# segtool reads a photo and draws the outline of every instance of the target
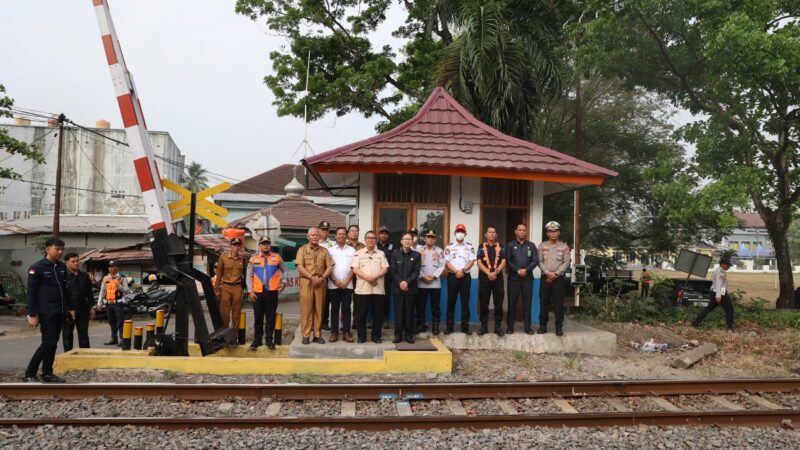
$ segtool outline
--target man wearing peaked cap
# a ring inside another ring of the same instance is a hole
[[[123,297],[128,290],[127,280],[118,273],[118,268],[116,260],[111,260],[108,264],[109,273],[102,280],[97,305],[98,309],[106,308],[107,319],[109,323],[111,331],[111,340],[104,345],[116,345],[121,346],[121,341],[125,316]]]
[[[243,289],[245,286],[245,278],[247,266],[247,260],[242,251],[242,240],[239,238],[234,238],[230,240],[229,251],[221,255],[218,261],[217,275],[214,287],[220,290],[221,294],[219,300],[223,326],[231,328],[237,327],[240,318]]]
[[[250,258],[246,274],[246,283],[248,296],[253,303],[254,327],[254,338],[250,348],[255,350],[262,345],[262,336],[267,346],[271,351],[275,349],[274,337],[275,321],[279,293],[287,286],[287,267],[279,254],[271,251],[271,241],[269,237],[265,236],[259,240],[259,251]]]
[[[565,274],[571,263],[571,255],[569,245],[559,240],[560,234],[560,223],[551,220],[545,226],[548,239],[539,245],[539,264],[542,274],[540,289],[540,313],[538,334],[546,334],[550,307],[552,307],[555,315],[556,336],[563,336],[564,304],[564,296],[566,287]]]
[[[470,311],[471,271],[476,259],[475,249],[472,244],[465,241],[466,229],[465,224],[458,224],[455,228],[454,236],[455,240],[445,248],[444,253],[447,268],[449,272],[448,277],[448,298],[446,314],[446,327],[445,334],[451,334],[454,330],[455,303],[460,296],[461,306],[461,331],[467,335],[471,334],[469,327]]]
[[[319,235],[320,235],[319,245],[325,248],[330,249],[336,244],[335,239],[331,238],[329,233],[331,226],[329,222],[324,220],[319,223],[318,227],[320,231]],[[325,324],[328,320],[324,320]]]
[[[430,300],[432,318],[432,333],[437,336],[440,331],[441,312],[440,307],[441,283],[440,279],[445,267],[444,250],[436,245],[437,236],[434,231],[430,230],[424,234],[425,242],[420,251],[421,268],[418,280],[418,294],[416,304],[416,320],[418,333],[427,331],[425,320],[427,305]]]

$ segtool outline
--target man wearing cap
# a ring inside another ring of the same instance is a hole
[[[218,261],[218,269],[214,287],[220,290],[220,311],[222,318],[223,326],[230,328],[237,327],[240,319],[242,294],[245,283],[247,267],[247,258],[242,252],[242,239],[233,237],[230,241],[229,251],[221,255]]]
[[[389,242],[389,231],[387,226],[380,226],[378,233],[378,237],[377,248],[384,253],[385,257],[389,261],[394,250],[395,250],[395,246]],[[385,295],[385,302],[383,310],[389,312],[393,304],[392,300],[391,285],[391,273],[387,272],[384,277]],[[387,312],[384,316],[383,325],[384,327],[388,327],[389,319],[389,315]]]
[[[330,222],[326,221],[320,221],[318,228],[320,231],[320,236],[319,245],[329,250],[336,245],[336,241],[333,239],[329,239]],[[322,330],[330,330],[330,297],[326,295],[325,302],[322,313]]]
[[[455,241],[448,244],[444,251],[446,266],[449,272],[448,277],[448,299],[446,315],[446,327],[445,334],[451,334],[454,330],[455,304],[459,295],[461,306],[461,331],[468,335],[472,333],[469,328],[470,308],[471,275],[470,271],[475,262],[476,257],[474,246],[465,241],[466,229],[465,224],[458,224],[455,228]]]
[[[271,240],[267,235],[259,240],[259,252],[251,256],[246,270],[246,283],[248,295],[253,304],[254,318],[254,339],[250,347],[253,351],[262,345],[261,340],[264,336],[267,347],[271,350],[275,349],[274,339],[275,319],[278,303],[278,294],[283,291],[287,284],[287,268],[280,255],[271,251]]]
[[[416,251],[419,252],[422,248],[424,245],[419,242],[419,233],[417,228],[415,227],[411,227],[408,231],[412,236],[412,243],[411,248]]]
[[[429,230],[424,234],[425,244],[419,251],[421,264],[420,275],[418,281],[418,294],[416,304],[416,321],[418,333],[426,331],[425,319],[427,304],[430,298],[432,318],[432,333],[437,336],[440,331],[441,312],[440,308],[441,286],[441,276],[445,268],[444,251],[436,245],[437,237],[435,231]]]
[[[111,260],[108,264],[109,273],[102,278],[97,304],[98,309],[105,308],[111,331],[111,340],[103,345],[122,345],[122,335],[125,312],[123,300],[123,296],[128,290],[127,280],[118,273],[117,261]]]
[[[326,299],[330,302],[331,309],[330,313],[331,331],[329,342],[337,342],[339,337],[339,321],[341,312],[343,337],[344,342],[353,342],[351,331],[351,307],[353,292],[353,280],[352,261],[357,251],[353,247],[346,245],[347,230],[343,227],[338,227],[335,235],[336,245],[328,250],[334,263],[333,269],[328,280]]]
[[[714,271],[712,275],[712,284],[709,302],[692,323],[693,326],[698,327],[705,317],[719,305],[723,307],[725,314],[726,323],[728,332],[734,332],[734,309],[733,304],[728,294],[728,287],[727,272],[730,268],[731,262],[728,257],[722,257],[719,262],[719,266]]]
[[[497,229],[490,224],[486,229],[485,236],[486,240],[479,249],[477,255],[477,264],[479,268],[479,313],[481,325],[478,334],[483,335],[488,333],[488,325],[489,303],[491,297],[494,307],[494,332],[499,336],[503,336],[502,324],[504,293],[504,285],[502,272],[506,265],[504,250],[497,240]]]
[[[53,374],[53,365],[59,336],[65,315],[70,314],[74,321],[75,315],[75,308],[67,286],[67,268],[60,260],[64,250],[64,242],[58,239],[48,239],[45,244],[45,257],[31,266],[28,271],[27,290],[27,307],[28,311],[27,322],[33,328],[41,326],[41,343],[33,355],[27,367],[22,382],[65,382],[63,378]],[[41,378],[37,377],[37,372],[41,364]]]
[[[303,344],[308,344],[312,341],[321,345],[326,343],[321,334],[322,309],[325,303],[327,285],[326,280],[332,272],[334,262],[327,249],[319,245],[319,229],[313,226],[307,233],[308,243],[298,250],[296,258],[296,265],[300,278],[300,322]]]
[[[552,305],[555,317],[556,336],[563,336],[564,304],[564,295],[566,286],[565,273],[570,266],[571,258],[570,249],[567,244],[559,240],[560,234],[560,223],[551,220],[545,227],[548,240],[541,243],[539,247],[540,260],[539,264],[542,274],[540,290],[540,312],[538,333],[543,334],[547,332],[547,324],[549,317],[549,309]]]
[[[382,329],[385,288],[383,277],[388,272],[389,264],[383,252],[376,248],[377,237],[373,231],[368,231],[365,235],[366,247],[357,251],[351,266],[356,277],[355,297],[358,321],[358,343],[364,343],[366,339],[366,333],[367,311],[372,310],[372,340],[376,343],[382,343]]]
[[[539,260],[536,245],[527,239],[527,227],[523,224],[518,224],[515,229],[515,240],[509,241],[505,249],[505,255],[507,260],[508,274],[508,306],[506,334],[514,334],[518,298],[522,295],[524,331],[528,334],[534,334],[531,324],[533,280],[533,270],[538,266]]]

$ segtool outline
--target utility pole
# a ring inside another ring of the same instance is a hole
[[[63,113],[58,116],[59,127],[58,140],[59,138],[58,148],[56,174],[55,199],[53,223],[52,230],[52,234],[54,238],[58,239],[60,234],[60,223],[61,201],[61,189],[62,167],[63,144],[64,136],[64,125],[66,118]]]
[[[580,75],[576,69],[576,98],[575,127],[575,157],[580,160],[581,156],[581,115],[582,111],[581,98],[581,84]],[[580,252],[581,248],[580,239],[580,190],[577,188],[574,192],[574,237],[575,264],[582,264]]]

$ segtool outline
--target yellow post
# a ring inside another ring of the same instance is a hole
[[[152,346],[154,346],[155,338],[155,323],[148,323],[146,326],[146,336],[145,341],[143,345],[143,349],[147,349]]]
[[[283,313],[276,313],[275,322],[274,337],[274,341],[275,345],[282,345],[282,325]]]
[[[122,343],[122,350],[131,350],[131,344],[132,330],[133,324],[131,320],[125,320],[123,324]]]
[[[163,310],[157,310],[156,313],[156,334],[163,334],[165,330],[164,328],[165,320],[165,311]]]
[[[240,315],[240,318],[238,326],[238,341],[239,345],[244,345],[246,341],[246,312],[242,311]]]
[[[137,350],[142,350],[143,346],[143,327],[139,326],[134,328],[134,335],[133,348]]]

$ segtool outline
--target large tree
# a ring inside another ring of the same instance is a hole
[[[33,160],[38,163],[43,163],[44,159],[40,150],[10,136],[5,128],[0,127],[0,150],[4,151],[10,155],[20,155],[27,159]],[[0,83],[0,117],[12,117],[11,109],[14,103],[13,99],[5,95],[5,87]],[[20,174],[10,168],[0,167],[0,178],[10,178],[12,179],[19,178]]]
[[[186,168],[186,172],[183,176],[183,186],[191,192],[201,192],[209,187],[208,182],[207,171],[200,163],[192,161]]]
[[[787,234],[800,199],[800,177],[798,147],[800,132],[800,3],[786,0],[619,0],[612,2],[592,0],[597,17],[588,24],[583,55],[605,74],[624,78],[629,84],[658,92],[695,114],[696,120],[682,130],[682,136],[697,146],[693,161],[697,175],[707,180],[707,189],[715,189],[720,185],[735,186],[748,194],[753,206],[765,223],[776,253],[780,290],[777,307],[787,308],[794,304],[794,287]]]

